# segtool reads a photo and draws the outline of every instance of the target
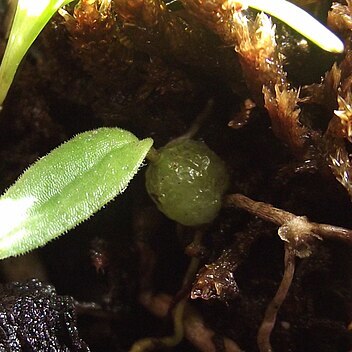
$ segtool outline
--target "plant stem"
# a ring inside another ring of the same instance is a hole
[[[186,139],[190,139],[194,137],[197,133],[204,122],[208,117],[214,105],[214,99],[209,99],[203,110],[199,113],[189,129],[186,133],[175,139],[176,140]]]
[[[154,163],[155,163],[159,160],[160,156],[160,154],[158,150],[156,148],[152,147],[151,147],[148,152],[146,156],[146,158],[149,162]]]

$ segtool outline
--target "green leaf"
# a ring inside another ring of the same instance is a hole
[[[268,1],[258,0],[248,0],[246,4],[250,7],[256,9],[256,10],[265,12],[277,18],[320,47],[324,50],[336,53],[342,53],[344,50],[344,43],[333,33],[329,29],[323,25],[310,14],[291,2],[284,0],[272,0]],[[239,4],[238,0],[231,0],[230,3],[233,2],[236,8]]]
[[[24,253],[43,245],[87,219],[125,189],[130,181],[137,172],[153,142],[149,137],[141,141],[128,131],[116,128],[102,128],[82,133],[57,148],[31,166],[6,192],[0,199],[0,259]]]
[[[5,99],[19,65],[31,45],[47,23],[60,7],[69,3],[74,0],[19,0],[17,6],[8,42],[0,68],[0,109]]]

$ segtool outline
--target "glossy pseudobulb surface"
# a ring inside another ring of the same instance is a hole
[[[188,139],[186,140],[178,140],[171,142],[159,150],[160,155],[158,159],[150,164],[146,172],[146,183],[147,191],[158,207],[166,216],[184,225],[193,226],[199,225],[211,222],[217,215],[221,207],[221,199],[229,183],[229,177],[224,162],[202,142]]]

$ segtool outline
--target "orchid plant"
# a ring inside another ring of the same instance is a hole
[[[141,166],[145,157],[152,147],[153,140],[149,138],[140,140],[129,132],[116,128],[101,128],[96,130],[82,133],[53,151],[30,167],[3,195],[0,199],[0,259],[21,254],[45,244],[88,218],[123,191]],[[2,106],[20,63],[33,42],[56,11],[74,0],[19,0],[8,42],[0,68],[0,107]],[[344,50],[342,41],[311,16],[298,7],[284,0],[250,0],[246,1],[228,0],[222,5],[238,11],[248,6],[272,15],[280,19],[325,50],[338,53]],[[156,186],[149,184],[150,189]],[[224,192],[224,186],[219,193]],[[220,193],[216,198],[222,198]]]

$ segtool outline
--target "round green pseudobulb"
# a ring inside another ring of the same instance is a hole
[[[146,173],[146,187],[149,194],[161,211],[170,218],[184,225],[193,226],[209,223],[216,217],[221,207],[221,199],[228,185],[229,177],[224,162],[212,151],[203,142],[186,139],[171,142],[159,150],[159,158],[148,166]]]

